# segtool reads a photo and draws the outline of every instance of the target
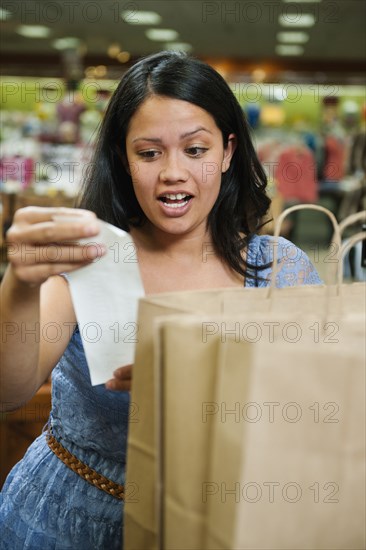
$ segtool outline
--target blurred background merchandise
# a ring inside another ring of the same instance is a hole
[[[140,1],[66,2],[62,0],[5,0],[0,3],[1,45],[2,55],[0,92],[1,96],[0,165],[1,215],[2,239],[16,209],[27,204],[73,204],[91,157],[96,130],[101,120],[110,96],[124,72],[141,56],[165,49],[183,50],[213,65],[229,83],[249,121],[259,156],[267,173],[273,205],[269,218],[276,217],[284,207],[302,202],[319,203],[331,208],[339,220],[365,206],[366,99],[365,94],[365,37],[366,3],[356,0],[313,0],[199,1]],[[302,212],[286,221],[282,233],[311,253],[315,262],[320,248],[328,247],[332,235],[328,222],[316,213]],[[263,226],[264,233],[273,231],[273,222]],[[319,262],[319,272],[325,267]]]

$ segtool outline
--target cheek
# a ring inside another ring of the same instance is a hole
[[[207,178],[206,183],[202,183],[202,189],[203,189],[202,193],[206,198],[207,208],[209,212],[212,209],[218,198],[220,192],[221,184],[221,175],[222,177],[221,171],[214,174],[210,174]]]
[[[141,190],[147,191],[149,189],[153,190],[155,180],[155,176],[154,171],[151,166],[145,163],[141,164],[136,162],[130,164],[131,176],[133,185],[136,191]]]
[[[221,183],[221,175],[222,177],[221,171],[218,171],[214,165],[204,168],[200,185],[201,192],[209,199],[216,199],[220,191]]]
[[[215,157],[214,159],[203,162],[200,167],[200,171],[197,175],[197,179],[201,181],[202,185],[209,188],[216,188],[221,183],[222,171],[222,164],[219,163]]]
[[[137,162],[129,162],[128,165],[130,175],[133,183],[138,179],[139,171],[140,171],[139,166]]]

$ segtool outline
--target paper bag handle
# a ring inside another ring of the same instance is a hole
[[[361,241],[366,240],[366,231],[362,231],[355,234],[342,244],[340,251],[340,264],[338,272],[338,282],[339,287],[342,283],[343,279],[343,260],[348,251],[356,244]]]
[[[340,263],[338,273],[337,281],[338,285],[341,285],[343,281],[344,264],[343,260],[348,251],[358,242],[365,239],[365,232],[359,232],[343,243],[340,250]],[[358,222],[366,222],[366,210],[349,215],[343,220],[339,223],[339,227],[341,234],[343,233],[346,228],[353,225]]]
[[[352,214],[347,217],[339,223],[339,227],[341,234],[342,234],[345,229],[350,226],[360,221],[361,222],[366,222],[366,210],[360,212]]]
[[[339,225],[334,214],[326,208],[319,205],[311,204],[304,204],[302,205],[296,205],[288,208],[283,211],[275,222],[274,233],[274,243],[273,266],[272,270],[271,283],[269,286],[269,294],[271,295],[275,289],[276,277],[278,270],[278,240],[283,222],[286,217],[294,211],[303,210],[312,210],[319,211],[327,215],[333,226],[333,242],[335,242],[339,262],[339,255],[341,247],[341,233]],[[329,283],[330,276],[328,271],[327,278]]]

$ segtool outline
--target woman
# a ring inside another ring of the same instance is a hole
[[[125,74],[111,100],[102,125],[92,167],[85,183],[79,210],[71,211],[81,221],[62,223],[54,216],[60,210],[49,208],[31,208],[18,211],[7,237],[13,252],[9,258],[10,264],[3,282],[3,318],[6,322],[41,326],[39,343],[16,332],[3,346],[2,400],[6,409],[11,410],[27,401],[52,372],[52,409],[48,434],[43,434],[31,445],[24,458],[10,473],[4,487],[1,508],[2,548],[13,550],[23,548],[120,548],[122,508],[119,489],[124,483],[131,367],[120,368],[107,384],[92,387],[66,279],[58,275],[78,268],[105,251],[92,246],[89,253],[71,242],[83,237],[94,237],[99,231],[97,217],[130,232],[135,242],[143,284],[147,294],[175,290],[223,287],[266,286],[271,274],[272,241],[270,237],[255,235],[270,204],[265,192],[266,178],[256,156],[240,106],[223,78],[207,65],[178,53],[163,52],[141,60]],[[280,240],[278,286],[321,282],[305,254],[285,240]],[[50,343],[42,335],[42,325],[55,321],[63,330],[59,341]],[[61,450],[74,456],[79,466],[72,472],[55,453]],[[52,260],[45,252],[49,243],[58,243],[58,255]],[[99,481],[96,488],[90,481],[94,474]]]

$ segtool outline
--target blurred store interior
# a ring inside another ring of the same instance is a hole
[[[268,192],[273,199],[271,216],[277,217],[285,206],[300,203],[317,203],[330,208],[340,221],[349,214],[365,209],[366,124],[365,69],[366,43],[365,39],[366,3],[360,0],[278,0],[232,1],[162,0],[129,2],[112,0],[72,2],[61,0],[8,0],[1,2],[1,143],[0,172],[1,206],[1,270],[6,266],[5,233],[17,208],[27,205],[73,206],[93,149],[96,129],[101,120],[110,96],[124,72],[141,56],[165,49],[183,50],[213,65],[230,84],[248,119],[259,155],[268,175]],[[282,232],[307,252],[321,274],[326,270],[327,249],[332,239],[330,224],[320,213],[304,211],[287,221]],[[36,397],[37,423],[25,423],[21,412],[12,414],[8,423],[2,423],[5,473],[20,456],[48,414],[49,392],[47,388]],[[358,280],[364,276],[365,266],[361,268],[359,254],[349,261],[348,276]],[[273,222],[263,227],[264,232],[273,232]]]
[[[141,56],[165,49],[183,50],[210,63],[223,75],[234,91],[250,124],[259,156],[267,172],[269,181],[268,192],[273,198],[272,215],[276,217],[285,206],[300,203],[319,203],[330,208],[340,220],[351,213],[364,208],[365,194],[365,132],[366,124],[365,71],[366,44],[365,37],[366,4],[358,0],[315,0],[199,1],[195,0],[122,2],[116,1],[83,2],[13,0],[2,2],[0,7],[2,60],[1,69],[1,153],[2,239],[16,209],[27,204],[73,205],[93,149],[95,133],[111,94],[121,76]],[[318,213],[302,212],[286,221],[282,233],[309,251],[328,246],[331,237],[331,227]],[[270,222],[262,230],[270,232],[274,228]],[[3,245],[2,268],[5,262]]]

